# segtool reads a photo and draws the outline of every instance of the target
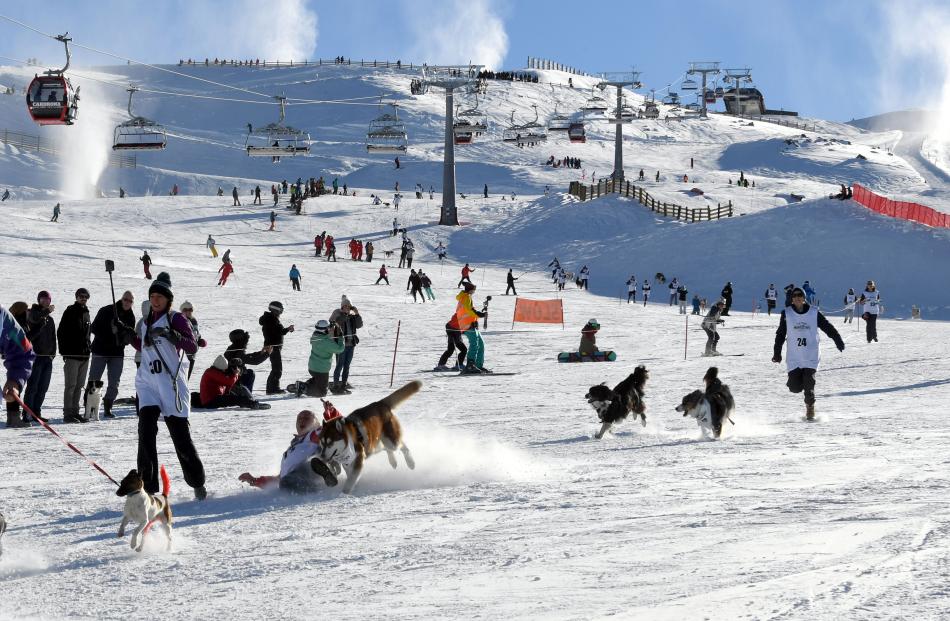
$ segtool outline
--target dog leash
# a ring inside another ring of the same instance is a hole
[[[13,394],[14,400],[39,423],[55,436],[61,440],[67,447],[82,457],[92,466],[118,487],[119,483],[114,478],[110,476],[108,472],[88,457],[74,445],[63,437],[55,430],[44,421],[37,416],[23,401],[18,394]]]

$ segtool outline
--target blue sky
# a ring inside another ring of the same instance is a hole
[[[344,56],[435,62],[493,61],[506,69],[523,66],[528,55],[546,57],[590,71],[621,70],[636,64],[646,85],[661,88],[681,74],[690,60],[720,60],[724,66],[749,66],[769,105],[824,118],[846,120],[901,108],[939,105],[950,62],[950,3],[915,0],[887,3],[875,0],[682,1],[674,4],[604,0],[586,5],[575,2],[492,0],[354,0],[346,3],[311,0],[167,0],[153,3],[139,0],[102,0],[98,2],[47,0],[41,12],[28,3],[6,3],[0,12],[49,32],[69,31],[78,42],[141,60],[166,63],[182,57],[229,57]],[[0,55],[17,58],[36,57],[55,65],[62,54],[56,43],[0,20]],[[77,50],[74,58],[78,64],[112,64],[109,58]]]

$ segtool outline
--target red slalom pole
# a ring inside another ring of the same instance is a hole
[[[401,319],[397,323],[397,330],[394,348],[393,361],[392,365],[390,387],[394,386],[393,385],[394,379],[394,373],[396,360],[396,356],[398,348],[398,343],[400,331],[401,323]]]
[[[105,476],[118,487],[119,483],[114,479],[101,467],[94,461],[90,459],[81,451],[75,446],[60,435],[60,434],[41,419],[24,403],[18,394],[13,395],[15,401],[38,422],[50,432],[59,439],[70,449],[85,459],[88,463]]]

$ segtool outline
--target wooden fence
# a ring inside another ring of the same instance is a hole
[[[579,182],[571,182],[568,192],[583,201],[590,200],[614,193],[633,199],[653,212],[663,216],[686,222],[694,222],[716,220],[733,216],[733,206],[731,200],[724,206],[718,203],[716,209],[709,206],[702,208],[692,208],[660,201],[651,196],[642,186],[638,186],[625,180],[617,182],[611,179],[603,179],[596,184],[583,184]]]
[[[722,115],[755,121],[765,122],[798,129],[805,131],[817,131],[817,124],[807,124],[788,120],[779,116],[736,114],[721,112]]]
[[[20,133],[6,129],[3,129],[0,135],[0,142],[14,146],[21,149],[52,155],[58,155],[60,152],[52,143],[39,136]],[[137,160],[136,156],[124,155],[109,153],[109,165],[121,168],[137,168]]]

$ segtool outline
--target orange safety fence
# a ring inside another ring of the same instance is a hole
[[[547,300],[533,300],[518,297],[516,299],[512,324],[513,327],[515,322],[534,323],[559,323],[563,326],[563,304],[561,299]]]
[[[873,211],[891,217],[915,222],[933,227],[944,228],[950,228],[950,214],[941,213],[929,207],[916,203],[904,201],[896,201],[877,194],[856,183],[853,186],[853,199],[860,204]]]

